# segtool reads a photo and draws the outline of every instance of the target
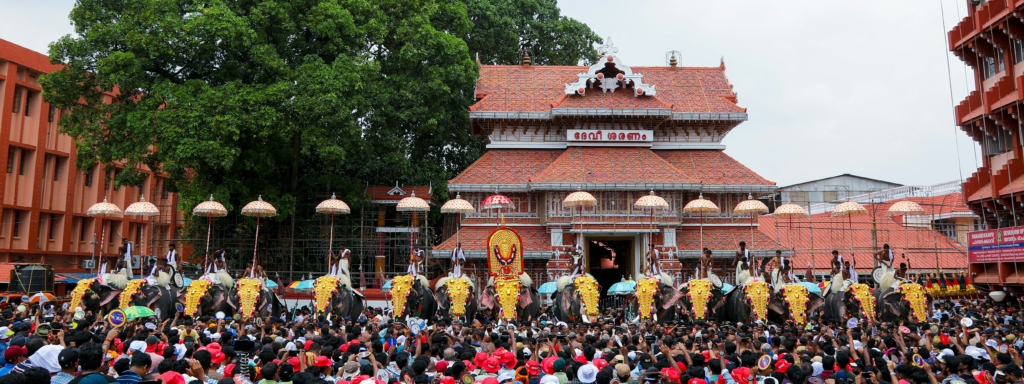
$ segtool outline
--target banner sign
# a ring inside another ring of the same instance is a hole
[[[653,130],[607,130],[577,129],[570,129],[566,131],[567,133],[567,141],[572,142],[653,142]]]
[[[972,232],[968,233],[968,254],[970,263],[982,263],[1008,261],[1024,261],[1024,227],[1011,227],[1000,229]]]

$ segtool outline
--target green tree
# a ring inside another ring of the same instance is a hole
[[[523,49],[531,55],[532,63],[540,65],[570,65],[589,64],[596,59],[595,43],[601,43],[602,39],[585,24],[569,17],[562,16],[555,0],[460,0],[465,3],[469,17],[473,24],[472,32],[466,38],[470,54],[478,54],[481,62],[487,64],[518,64],[521,60]]]

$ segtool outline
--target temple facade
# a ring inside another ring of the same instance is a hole
[[[741,240],[759,256],[773,255],[781,245],[755,228],[760,224],[748,214],[732,214],[734,206],[748,197],[774,195],[778,186],[724,153],[723,138],[748,118],[726,76],[724,62],[715,67],[681,67],[674,55],[665,66],[631,67],[612,46],[604,46],[596,63],[591,66],[532,66],[527,56],[522,65],[481,65],[476,90],[476,103],[469,109],[472,133],[489,138],[486,154],[447,184],[451,195],[471,201],[479,212],[465,215],[458,231],[433,250],[436,258],[460,244],[468,259],[467,271],[474,271],[478,281],[486,266],[486,238],[501,222],[519,232],[524,242],[525,271],[539,284],[572,272],[570,252],[578,243],[584,250],[584,267],[606,288],[616,281],[641,276],[645,257],[652,243],[659,252],[661,268],[679,280],[693,277],[701,247],[709,248],[720,263],[715,272],[731,280],[730,264]],[[591,193],[598,201],[592,209],[569,209],[562,205],[567,195],[578,190]],[[670,209],[656,212],[633,209],[635,200],[652,192],[668,201]],[[482,200],[495,193],[511,197],[516,208],[502,212],[479,210]],[[684,213],[683,206],[700,196],[717,204],[721,212],[701,215]]]

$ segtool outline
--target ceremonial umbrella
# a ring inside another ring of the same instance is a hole
[[[908,200],[904,200],[892,204],[888,210],[888,214],[891,216],[896,215],[903,215],[904,228],[906,224],[907,221],[906,216],[911,215],[921,215],[925,214],[925,210],[918,203]],[[936,256],[937,270],[939,262],[936,254]],[[909,239],[907,239],[907,240],[909,244]],[[904,230],[906,236],[906,231]]]
[[[210,243],[212,224],[212,219],[215,217],[224,217],[229,213],[222,204],[214,200],[212,193],[210,199],[199,204],[193,209],[193,216],[203,216],[208,218],[208,230],[206,240],[206,247],[205,264],[208,264]]]
[[[100,216],[100,222],[101,232],[99,256],[100,260],[102,260],[103,254],[103,246],[105,243],[105,226],[104,219],[108,217],[117,218],[123,217],[123,213],[121,209],[112,203],[108,203],[105,195],[103,201],[92,205],[85,213],[89,216]]]
[[[262,196],[259,195],[258,200],[250,202],[243,207],[241,213],[247,216],[254,216],[257,218],[256,225],[256,229],[254,245],[254,254],[250,271],[250,278],[254,278],[257,262],[258,234],[259,234],[260,218],[263,216],[271,217],[276,216],[277,212],[275,207],[268,203],[262,200]]]
[[[668,210],[670,207],[665,199],[655,194],[652,189],[649,194],[641,197],[637,199],[633,206],[635,209],[643,211],[650,211],[650,222],[649,245],[653,247],[654,242],[653,231],[654,220],[653,218],[655,211]]]
[[[411,195],[400,200],[397,205],[396,211],[401,212],[411,212],[410,231],[409,230],[410,238],[410,251],[413,252],[415,243],[413,234],[412,225],[416,220],[416,216],[418,212],[424,212],[429,211],[430,208],[428,203],[415,195],[415,191],[412,191]]]
[[[700,213],[700,243],[701,253],[703,250],[703,217],[704,213],[716,213],[720,212],[719,207],[712,202],[703,198],[703,197],[701,192],[698,199],[690,201],[684,208],[684,211],[690,213]]]
[[[850,237],[851,257],[853,258],[853,262],[855,265],[855,255],[853,252],[854,245],[852,225],[852,216],[856,215],[865,214],[867,213],[866,207],[856,202],[849,201],[840,204],[835,207],[832,213],[832,217],[845,216],[848,218],[848,225],[850,233]]]
[[[342,200],[336,199],[336,196],[333,192],[331,198],[323,201],[317,205],[316,210],[317,213],[326,214],[330,214],[331,220],[329,243],[329,258],[333,256],[333,237],[334,215],[337,214],[350,214],[350,207]]]
[[[158,216],[160,213],[159,209],[153,204],[145,200],[144,195],[140,194],[139,201],[131,204],[124,210],[124,214],[132,216],[143,217],[151,217]],[[145,222],[143,219],[143,229],[142,234],[143,236],[142,243],[145,244]],[[139,267],[142,268],[141,264]]]
[[[472,213],[477,212],[469,201],[462,199],[460,194],[457,193],[457,197],[448,201],[440,208],[441,213],[452,213],[457,214],[457,227],[456,236],[458,245],[460,242],[461,219],[463,214]]]
[[[790,245],[793,245],[791,237],[792,233],[792,221],[793,217],[798,217],[807,216],[808,212],[800,205],[791,203],[788,203],[781,206],[777,207],[773,213],[774,216],[779,217],[788,218],[789,224],[788,236]],[[813,252],[812,257],[813,259]]]
[[[577,191],[569,194],[563,201],[563,207],[569,208],[571,213],[574,208],[579,208],[580,217],[582,217],[582,210],[585,208],[589,209],[594,207],[596,204],[596,198],[590,193],[583,191]],[[582,223],[581,225],[581,232],[582,230]]]
[[[734,208],[734,213],[749,213],[751,218],[750,224],[751,246],[753,246],[754,240],[753,227],[754,221],[754,217],[759,214],[768,213],[768,207],[762,202],[752,198],[752,194],[748,194],[748,200],[742,201]]]

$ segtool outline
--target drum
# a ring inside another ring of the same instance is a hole
[[[876,267],[872,272],[872,277],[876,284],[881,284],[883,275],[885,270],[884,269],[884,268],[880,266],[881,267]]]
[[[723,282],[722,281],[717,275],[713,273],[709,273],[708,279],[715,288],[721,290],[723,286]]]
[[[173,274],[171,282],[175,287],[179,288],[183,288],[185,284],[184,279],[184,275],[181,273],[177,271],[173,271]]]

